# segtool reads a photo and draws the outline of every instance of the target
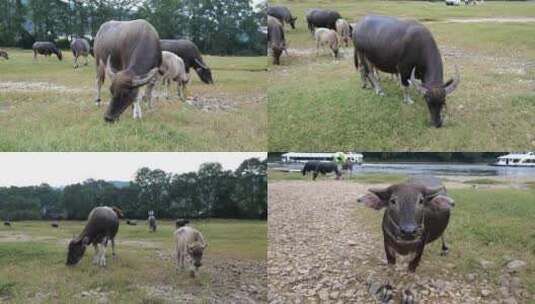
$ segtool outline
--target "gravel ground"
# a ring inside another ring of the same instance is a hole
[[[375,294],[376,290],[387,282],[392,286],[393,299],[389,303],[399,303],[402,291],[408,289],[415,295],[418,303],[522,303],[508,292],[501,293],[496,286],[480,275],[476,274],[460,274],[453,270],[455,266],[447,259],[454,259],[457,254],[453,245],[450,249],[450,257],[445,258],[439,257],[439,252],[427,247],[428,254],[424,256],[416,274],[408,274],[407,269],[408,258],[399,258],[396,267],[387,266],[385,259],[381,232],[378,225],[372,226],[369,219],[370,213],[363,212],[365,207],[356,205],[356,198],[365,193],[369,185],[328,180],[312,182],[294,181],[274,182],[269,184],[269,221],[268,278],[269,285],[268,298],[270,303],[381,303]],[[504,285],[508,286],[513,277],[504,276]]]

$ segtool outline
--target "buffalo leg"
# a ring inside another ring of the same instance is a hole
[[[34,62],[37,61],[37,53],[35,49],[34,51],[33,60]]]
[[[142,118],[141,107],[141,97],[137,97],[133,104],[133,119],[140,119]]]
[[[316,179],[318,176],[320,174],[316,171],[314,171],[313,174],[313,180],[317,180]]]
[[[99,248],[97,243],[93,243],[93,244],[95,251],[95,255],[93,256],[92,263],[94,264],[98,264],[99,260]]]
[[[96,93],[95,102],[96,106],[100,106],[101,98],[101,87],[105,80],[105,66],[101,60],[100,65],[98,62],[97,64],[96,89]]]
[[[447,256],[448,254],[449,248],[446,244],[445,239],[443,234],[441,237],[442,245],[441,257],[442,256]]]
[[[425,244],[425,240],[421,240],[418,245],[416,250],[416,254],[414,258],[409,264],[408,268],[409,270],[409,272],[415,272],[419,264],[424,250]]]
[[[394,250],[388,245],[386,240],[384,240],[384,245],[387,261],[388,264],[391,265],[395,265],[396,263],[396,256]]]
[[[105,267],[106,265],[106,255],[107,239],[105,239],[101,245],[100,255],[100,259],[99,264],[100,266]]]
[[[86,54],[85,59],[85,64],[83,65],[87,66],[88,64],[88,57]]]
[[[115,242],[114,238],[111,239],[112,253],[112,257],[115,258],[116,258],[115,243]]]
[[[401,80],[401,84],[403,88],[403,93],[404,97],[403,101],[408,104],[413,104],[414,102],[411,98],[409,92],[410,83],[409,80],[411,76],[410,74],[411,74],[412,69],[406,69],[408,68],[402,69],[398,68],[399,71],[409,71],[400,73]]]
[[[74,55],[73,64],[74,69],[78,68],[78,58],[79,57],[75,56]]]
[[[372,65],[366,60],[364,65],[368,67],[367,70],[368,70],[366,74],[368,79],[371,83],[372,84],[376,94],[380,96],[384,96],[384,93],[382,88],[380,84],[378,79],[375,77],[373,69],[374,69]]]

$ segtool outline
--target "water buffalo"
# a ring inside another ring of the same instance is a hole
[[[11,221],[7,220],[8,221],[4,221],[4,226],[6,226],[11,227],[12,225]]]
[[[339,47],[339,43],[338,36],[336,31],[325,28],[316,28],[314,35],[316,43],[316,53],[319,54],[320,48],[325,48],[323,47],[328,46],[333,53],[334,58],[338,58]]]
[[[112,256],[116,257],[115,248],[115,239],[119,226],[119,217],[122,217],[122,211],[113,207],[95,207],[90,213],[85,227],[78,237],[72,239],[69,243],[68,248],[67,265],[71,266],[77,264],[84,255],[87,245],[92,244],[95,249],[95,255],[93,258],[93,264],[96,264],[100,266],[106,266],[106,258],[105,253],[108,241],[111,240],[112,248]]]
[[[128,225],[132,225],[133,226],[137,225],[137,221],[135,220],[126,220],[126,224]]]
[[[75,69],[79,67],[78,62],[79,57],[84,57],[85,59],[85,63],[84,65],[88,66],[88,56],[91,55],[94,57],[94,53],[93,53],[89,43],[86,39],[82,38],[76,38],[72,41],[70,46],[73,54],[74,60],[73,65]]]
[[[51,227],[55,228],[59,228],[59,222],[55,221],[51,223]]]
[[[32,47],[34,54],[33,58],[35,62],[36,59],[37,61],[37,54],[45,55],[46,56],[50,56],[51,54],[55,54],[60,61],[62,60],[62,53],[60,49],[52,42],[35,42]]]
[[[7,52],[8,51],[0,50],[0,58],[5,58],[7,61],[9,58],[9,56]]]
[[[331,162],[310,161],[306,163],[305,164],[301,172],[302,172],[303,176],[304,176],[309,172],[313,172],[313,180],[317,180],[316,179],[320,173],[324,175],[328,173],[333,172],[336,174],[336,180],[340,179],[341,175],[341,173],[336,164],[337,163]]]
[[[177,229],[186,225],[190,223],[190,221],[186,219],[177,219],[175,222],[176,227]]]
[[[188,73],[190,72],[190,68],[194,68],[201,81],[207,84],[214,84],[211,71],[207,64],[203,60],[202,56],[197,46],[191,41],[186,39],[172,40],[162,39],[160,42],[163,51],[168,51],[175,54],[180,57],[184,61],[186,72]]]
[[[279,20],[273,17],[268,16],[267,25],[268,23],[268,47],[271,51],[273,58],[273,64],[278,65],[280,64],[280,57],[286,49],[286,42],[283,27]]]
[[[377,210],[385,208],[382,224],[385,251],[388,263],[392,265],[396,263],[396,253],[403,255],[416,254],[408,266],[409,272],[414,272],[419,264],[425,245],[432,242],[441,237],[442,241],[442,255],[446,255],[448,250],[443,234],[449,222],[450,210],[454,204],[454,200],[447,196],[446,189],[438,178],[428,176],[412,178],[404,183],[392,185],[386,188],[369,188],[370,193],[359,198],[358,202]]]
[[[335,25],[336,27],[336,31],[341,38],[342,42],[343,42],[345,47],[348,47],[351,40],[352,33],[352,29],[350,24],[345,20],[341,18],[336,21]]]
[[[128,106],[134,103],[133,115],[134,119],[142,117],[140,100],[136,100],[140,86],[147,85],[144,98],[151,106],[151,96],[153,87],[157,80],[159,68],[162,61],[161,49],[158,34],[152,25],[146,21],[141,19],[130,21],[109,21],[101,25],[94,42],[94,50],[97,74],[96,89],[96,104],[100,105],[100,90],[107,75],[112,81],[110,88],[112,97],[104,118],[106,122],[115,122]]]
[[[400,74],[402,84],[404,88],[404,101],[409,104],[413,102],[408,93],[409,83],[414,84],[423,95],[428,107],[433,125],[441,128],[443,121],[441,113],[446,101],[446,96],[456,89],[460,81],[459,73],[456,66],[456,77],[444,83],[443,78],[443,68],[441,56],[436,43],[430,31],[423,25],[414,21],[403,21],[392,17],[380,16],[365,16],[357,25],[353,32],[354,53],[355,67],[359,70],[359,59],[362,63],[361,72],[363,87],[368,80],[375,89],[376,93],[380,95],[384,94],[382,89],[372,70],[374,68],[387,73]],[[422,80],[421,84],[417,82],[415,78]]]
[[[181,269],[184,270],[185,266],[185,261],[186,255],[189,255],[192,264],[191,275],[195,277],[195,274],[202,265],[202,259],[204,250],[208,245],[205,240],[201,232],[193,228],[188,226],[184,226],[176,230],[175,233],[177,264],[177,270]]]
[[[168,100],[169,96],[169,93],[171,82],[175,82],[177,86],[177,93],[179,97],[182,101],[186,101],[186,94],[185,92],[187,83],[189,82],[190,78],[189,74],[185,72],[185,68],[184,61],[180,57],[171,52],[163,51],[162,54],[162,64],[160,67],[160,73],[164,75],[162,75],[162,82],[165,87],[165,95]]]
[[[328,28],[329,29],[336,30],[336,21],[342,17],[338,12],[332,10],[316,9],[312,9],[306,12],[306,18],[309,29],[312,34],[315,28],[320,27]]]
[[[154,211],[149,211],[148,221],[149,227],[149,231],[152,232],[156,232],[157,227],[155,215],[154,217]]]
[[[290,11],[287,7],[283,6],[270,6],[267,10],[267,15],[273,17],[277,19],[284,25],[284,23],[288,23],[293,28],[291,29],[295,29],[295,22],[297,19],[297,17],[293,17]]]

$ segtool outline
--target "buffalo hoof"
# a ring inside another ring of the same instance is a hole
[[[447,249],[443,249],[440,254],[442,256],[448,256],[449,252],[449,250]]]
[[[406,289],[402,292],[401,299],[401,304],[415,304],[416,302],[414,294],[408,289]]]
[[[392,300],[393,296],[393,290],[392,286],[388,283],[386,281],[385,285],[381,286],[377,292],[376,293],[376,297],[380,302],[381,303],[388,303]]]
[[[193,270],[190,271],[190,276],[191,278],[195,278],[195,271]]]

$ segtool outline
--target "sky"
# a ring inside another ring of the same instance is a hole
[[[245,159],[256,157],[262,160],[266,158],[267,154],[263,152],[220,152],[206,153],[202,152],[182,153],[161,153],[156,153],[0,153],[0,186],[17,186],[38,185],[42,183],[47,183],[55,187],[62,186],[83,181],[89,178],[119,181],[128,181],[133,180],[136,170],[142,167],[148,167],[152,169],[161,169],[167,172],[182,173],[196,171],[203,162],[220,162],[224,169],[235,170]]]

